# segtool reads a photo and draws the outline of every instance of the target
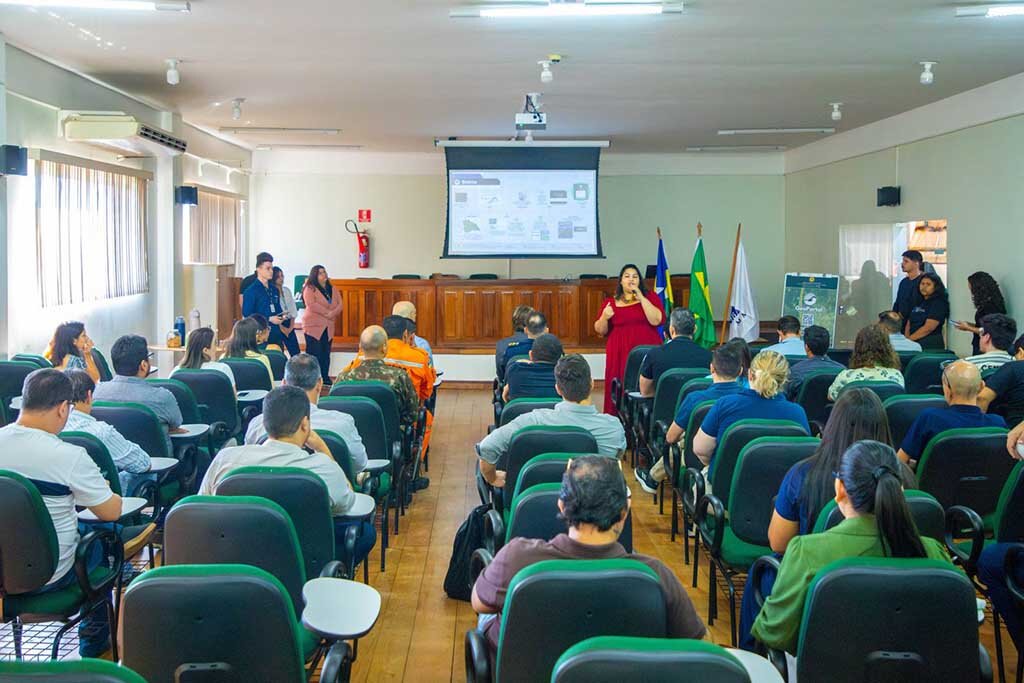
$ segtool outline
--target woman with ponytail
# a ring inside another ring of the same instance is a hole
[[[834,487],[836,503],[846,519],[827,532],[796,537],[788,544],[776,582],[752,628],[752,635],[767,646],[796,654],[806,592],[817,572],[833,561],[850,557],[930,558],[951,563],[942,545],[933,539],[920,537],[907,505],[900,478],[901,468],[893,448],[877,441],[863,440],[853,444],[842,456]]]

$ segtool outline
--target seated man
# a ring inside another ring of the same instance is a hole
[[[145,382],[151,372],[150,355],[146,339],[138,335],[124,335],[116,340],[111,350],[111,363],[115,374],[112,380],[100,383],[95,389],[93,398],[98,401],[126,402],[142,404],[152,410],[168,432],[178,433],[186,430],[180,429],[183,421],[178,404],[173,394],[167,389]],[[169,436],[166,440],[169,454],[173,450]]]
[[[360,362],[345,369],[336,378],[335,383],[347,381],[380,381],[389,385],[398,399],[399,417],[403,425],[411,425],[416,421],[419,404],[416,389],[406,371],[390,365],[385,361],[388,339],[385,330],[379,326],[369,326],[360,334],[359,351]]]
[[[414,304],[409,301],[399,301],[394,304],[392,311],[392,315],[403,317],[415,323],[417,319],[417,310]],[[413,330],[413,344],[418,348],[426,352],[430,360],[433,365],[433,355],[430,343],[425,339],[417,335]]]
[[[22,408],[17,422],[0,428],[0,470],[9,470],[30,479],[39,489],[56,533],[58,555],[56,569],[43,591],[55,591],[77,584],[74,566],[76,549],[81,533],[87,533],[87,528],[79,529],[76,506],[87,507],[102,521],[113,522],[120,518],[122,506],[121,497],[112,492],[98,467],[83,448],[66,443],[56,436],[65,428],[72,398],[71,380],[58,369],[39,369],[26,376],[22,390]],[[101,607],[85,617],[79,625],[79,653],[84,657],[97,657],[110,647],[110,635],[106,609]],[[90,570],[100,567],[106,559],[98,543],[87,561]]]
[[[666,604],[668,637],[702,639],[706,633],[706,628],[674,572],[658,559],[637,553],[628,554],[618,542],[630,508],[629,492],[619,463],[613,459],[590,455],[573,458],[564,475],[558,505],[560,513],[568,525],[568,533],[560,534],[550,541],[535,539],[515,538],[503,547],[479,576],[473,588],[471,600],[474,610],[481,615],[498,615],[483,626],[489,643],[495,652],[501,628],[501,612],[510,583],[520,570],[543,560],[600,559],[627,559],[639,561],[656,572],[660,580]]]
[[[890,310],[879,313],[878,318],[878,325],[888,334],[891,345],[896,352],[919,352],[923,349],[918,342],[908,339],[902,332],[905,322],[902,316],[896,311]]]
[[[641,364],[639,382],[639,391],[644,398],[654,397],[658,379],[665,371],[676,368],[706,368],[711,361],[711,352],[691,340],[695,330],[695,317],[689,309],[677,307],[671,311],[669,318],[669,329],[670,341],[648,352]]]
[[[618,458],[626,446],[625,432],[620,421],[614,416],[599,413],[591,401],[593,382],[589,366],[585,358],[578,354],[569,354],[562,357],[555,365],[555,382],[557,393],[564,399],[552,409],[536,409],[520,416],[486,436],[477,446],[481,476],[494,487],[504,487],[505,472],[497,469],[497,464],[507,450],[515,433],[523,427],[534,425],[559,426],[577,426],[589,430],[597,441],[599,455]]]
[[[979,330],[979,344],[980,354],[968,357],[965,360],[976,365],[981,372],[997,369],[1014,359],[1008,352],[1013,345],[1017,330],[1017,325],[1014,319],[1002,314],[988,314],[981,319],[981,326]]]
[[[805,355],[804,343],[800,336],[801,328],[800,322],[794,315],[784,315],[777,322],[778,343],[765,347],[762,351],[773,351],[787,357],[797,357]]]
[[[1004,414],[1010,427],[1014,427],[1024,421],[1024,334],[1015,341],[1012,350],[1014,361],[1005,364],[987,379],[978,397],[978,406],[987,413],[994,409]]]
[[[495,360],[496,364],[496,375],[499,379],[503,379],[504,366],[503,364],[505,351],[511,343],[524,341],[528,338],[525,332],[526,323],[530,315],[534,312],[533,308],[527,305],[519,305],[514,309],[512,317],[513,335],[500,339],[496,344]]]
[[[333,410],[320,410],[317,404],[320,397],[323,384],[319,363],[314,356],[304,353],[300,353],[290,358],[286,364],[283,385],[299,387],[306,395],[310,404],[310,420],[313,430],[327,430],[335,433],[343,440],[348,448],[353,472],[361,472],[365,469],[368,457],[354,420],[349,414]],[[258,415],[250,421],[245,437],[245,444],[259,444],[267,435],[262,415]]]
[[[356,501],[356,496],[340,465],[333,458],[329,449],[310,424],[311,401],[303,390],[295,386],[282,386],[270,391],[263,401],[262,420],[269,437],[265,443],[224,448],[213,459],[200,485],[199,495],[214,495],[217,485],[233,470],[245,466],[294,467],[308,470],[319,476],[327,486],[335,519],[335,533],[338,552],[343,548],[345,531],[350,526],[359,526],[360,530],[354,558],[338,558],[351,561],[353,566],[365,559],[375,543],[376,533],[373,524],[368,521],[339,518],[345,515]]]
[[[499,378],[504,379],[510,360],[514,357],[528,354],[536,338],[541,335],[549,332],[547,321],[543,313],[534,310],[527,319],[525,330],[527,338],[521,341],[510,342],[503,356],[500,367]]]
[[[530,353],[530,361],[514,363],[506,371],[506,381],[502,396],[505,402],[518,398],[558,398],[555,386],[554,368],[556,362],[563,356],[563,346],[556,336],[548,333],[540,335],[533,343]]]
[[[924,452],[930,440],[940,433],[949,429],[975,427],[1006,427],[1005,419],[997,415],[985,415],[977,405],[978,395],[984,385],[977,366],[965,360],[959,360],[950,364],[943,370],[942,379],[943,394],[949,407],[926,409],[919,414],[904,438],[897,454],[901,461],[914,466]]]
[[[705,401],[716,400],[721,397],[738,393],[745,388],[737,381],[742,371],[742,361],[737,345],[727,344],[718,347],[714,350],[710,368],[713,384],[706,389],[690,392],[682,402],[666,435],[666,441],[672,445],[683,439],[691,414],[696,406]],[[657,493],[658,484],[669,477],[664,459],[658,459],[649,471],[639,468],[635,470],[635,476],[642,489],[651,494]]]
[[[151,466],[150,456],[138,445],[126,439],[110,424],[96,420],[91,414],[93,405],[93,395],[96,385],[91,376],[83,370],[73,370],[65,373],[71,381],[73,409],[69,415],[64,431],[74,431],[88,433],[98,438],[107,449],[118,471],[121,489],[127,496],[139,482],[146,479]]]
[[[799,362],[792,366],[786,388],[786,395],[789,400],[795,400],[805,377],[813,372],[825,369],[844,370],[846,367],[828,357],[827,352],[830,346],[830,333],[823,327],[815,325],[806,328],[803,335],[804,347],[807,359]]]

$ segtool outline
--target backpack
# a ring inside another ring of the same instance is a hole
[[[450,598],[470,602],[472,589],[470,570],[472,554],[478,549],[484,547],[484,518],[492,506],[488,505],[479,505],[471,511],[466,519],[459,528],[454,538],[452,554],[447,572],[444,581],[444,590]]]

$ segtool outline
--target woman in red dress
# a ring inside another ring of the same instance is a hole
[[[607,336],[604,410],[607,414],[618,415],[610,394],[612,379],[617,378],[622,381],[628,354],[635,346],[649,344],[661,344],[663,340],[657,329],[664,319],[661,301],[656,294],[647,291],[637,266],[633,264],[626,264],[620,272],[619,281],[614,298],[606,299],[601,314],[593,326],[598,335]]]

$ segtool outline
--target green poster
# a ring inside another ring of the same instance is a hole
[[[799,319],[802,329],[815,324],[829,330],[830,335],[834,338],[838,299],[839,276],[826,274],[786,273],[783,297],[782,315],[793,315]]]

